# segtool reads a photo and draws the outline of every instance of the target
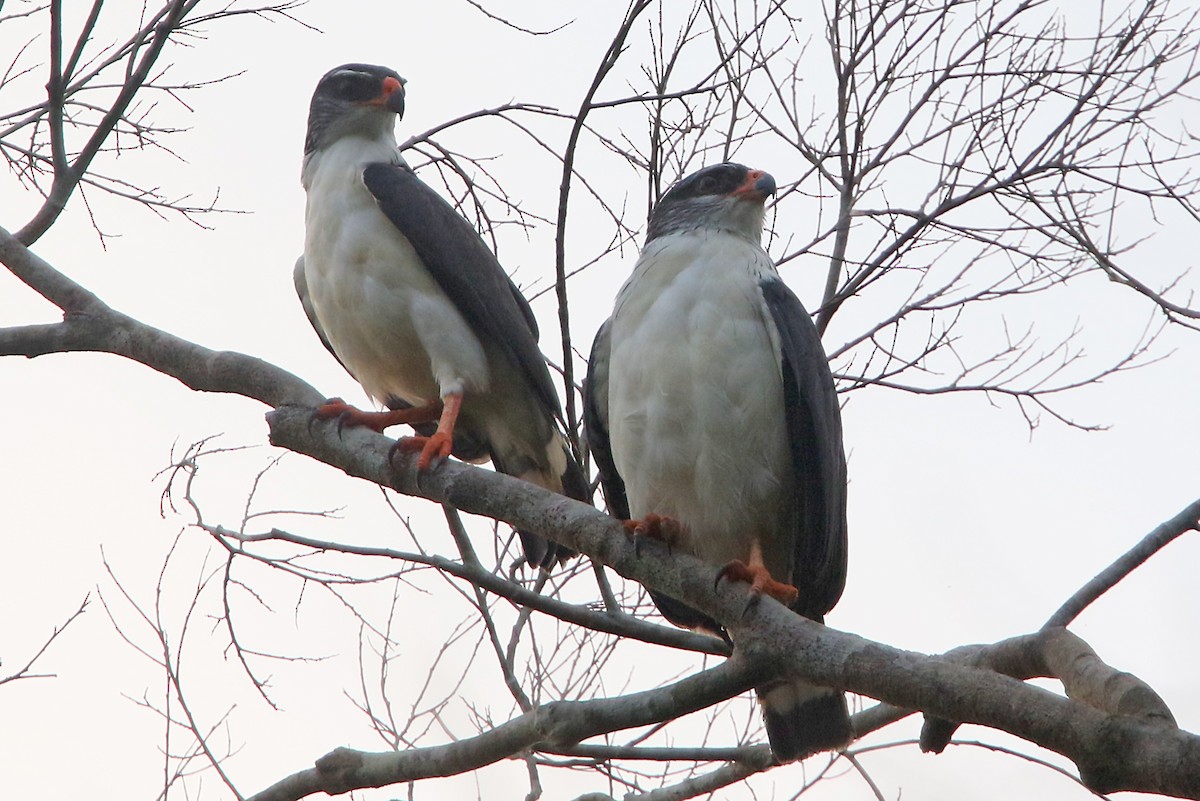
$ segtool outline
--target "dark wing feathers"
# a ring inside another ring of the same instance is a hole
[[[608,427],[608,382],[611,345],[610,340],[611,318],[599,328],[594,340],[589,358],[587,375],[583,385],[583,420],[588,448],[596,465],[610,514],[622,520],[629,519],[630,513],[624,482],[618,472],[612,455]]]
[[[531,308],[476,231],[456,210],[406,166],[375,162],[364,169],[363,181],[385,215],[410,242],[436,282],[460,311],[482,341],[495,343],[525,376],[549,415],[562,419],[558,398],[537,341],[537,328]]]
[[[505,272],[504,277],[507,283],[511,293],[529,328],[536,343],[540,338],[540,334],[535,316],[531,307],[521,291]],[[488,253],[492,254],[489,248]]]
[[[795,294],[777,277],[760,282],[761,293],[780,336],[788,435],[794,469],[795,495],[800,505],[795,542],[793,578],[801,594],[793,608],[804,616],[819,620],[838,601],[845,584],[847,561],[846,503],[847,473],[842,441],[840,408],[828,361],[815,325]]]
[[[315,308],[312,303],[308,288],[304,266],[304,258],[302,255],[297,261],[293,272],[294,285],[306,316],[323,345],[345,369],[345,366],[338,357],[318,320]]]
[[[407,238],[435,281],[483,342],[495,344],[524,376],[547,416],[562,422],[561,408],[545,359],[537,344],[538,329],[531,307],[470,223],[405,165],[378,163],[368,165],[363,171],[363,182],[389,220]],[[546,541],[528,532],[520,532],[528,563],[550,567],[575,553],[569,549]],[[567,471],[560,477],[565,495],[590,503],[590,488],[574,455],[567,450]],[[498,471],[506,472],[494,450],[490,455]],[[458,455],[459,441],[456,435],[454,455]]]

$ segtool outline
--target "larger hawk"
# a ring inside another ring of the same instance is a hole
[[[644,521],[642,527],[670,526],[673,544],[783,600],[796,612],[819,622],[841,596],[846,574],[846,473],[839,408],[833,381],[817,331],[801,303],[783,283],[761,243],[765,199],[776,190],[772,176],[734,163],[705,167],[672,186],[654,210],[641,256],[617,297],[614,312],[595,338],[585,393],[585,418],[589,443],[599,468],[611,513]],[[782,679],[757,689],[772,749],[781,761],[847,743],[852,734],[843,692]],[[673,598],[651,592],[664,617],[681,626],[719,631],[717,623]]]

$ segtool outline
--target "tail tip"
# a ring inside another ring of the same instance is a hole
[[[790,762],[819,752],[838,749],[848,744],[853,738],[853,730],[844,693],[836,691],[829,692],[783,708],[768,704],[763,705],[764,719],[769,742],[773,753],[780,763]]]

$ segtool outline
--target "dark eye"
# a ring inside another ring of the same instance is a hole
[[[717,179],[711,175],[705,175],[697,183],[695,188],[697,194],[702,195],[713,194],[717,188]]]
[[[327,84],[327,94],[344,101],[360,102],[371,99],[379,92],[371,77],[359,73],[343,72],[330,77]]]
[[[364,77],[352,77],[345,80],[342,91],[343,95],[350,99],[359,100],[369,99],[374,93],[371,79]]]

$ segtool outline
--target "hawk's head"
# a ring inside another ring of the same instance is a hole
[[[343,137],[352,136],[374,139],[391,132],[397,116],[403,116],[405,95],[404,80],[393,70],[381,66],[351,63],[337,67],[325,74],[318,83],[311,99],[305,148],[305,155],[322,150]]]
[[[776,183],[770,174],[735,163],[725,163],[706,167],[678,181],[662,198],[652,213],[647,235],[647,242],[667,234],[704,228],[723,230],[739,235],[756,243],[760,241],[764,215],[764,201],[776,191]]]

